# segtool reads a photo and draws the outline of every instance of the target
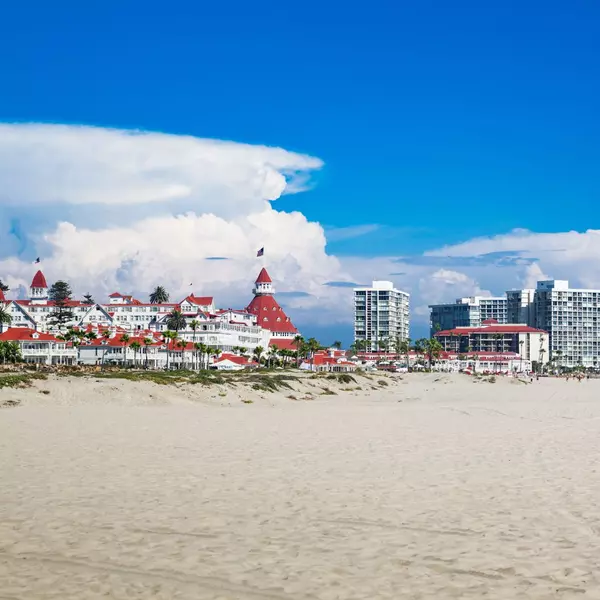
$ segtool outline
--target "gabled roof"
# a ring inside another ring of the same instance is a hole
[[[190,303],[199,306],[208,306],[213,304],[213,297],[197,297],[192,294],[186,297],[182,302],[188,301]]]
[[[265,268],[263,267],[260,272],[255,282],[256,283],[272,283],[272,280],[269,275]]]
[[[214,361],[214,365],[220,363],[224,361],[229,361],[235,364],[245,366],[255,366],[258,364],[255,362],[250,360],[244,356],[240,356],[226,353],[220,355],[219,358]]]
[[[38,270],[36,274],[34,276],[31,285],[32,288],[47,288],[48,286],[44,275],[41,270]]]
[[[0,341],[28,341],[55,342],[59,343],[60,341],[53,335],[46,333],[38,332],[33,329],[21,327],[15,327],[9,329],[1,334],[0,335]]]
[[[295,333],[299,332],[272,295],[260,295],[255,297],[247,307],[247,311],[253,314],[256,319],[258,325],[275,333],[279,332],[284,333]]]

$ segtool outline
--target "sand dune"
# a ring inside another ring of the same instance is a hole
[[[328,383],[339,395],[313,395],[313,401],[288,400],[289,391],[273,394],[244,389],[163,386],[114,380],[51,379],[24,390],[0,390],[0,399],[18,399],[19,407],[0,410],[0,599],[247,599],[302,600],[432,598],[600,598],[600,477],[597,464],[600,448],[600,381],[571,382],[544,380],[528,385],[503,380],[477,384],[465,376],[409,375],[379,387],[376,379],[363,381],[360,389]],[[321,380],[296,384],[298,398]]]

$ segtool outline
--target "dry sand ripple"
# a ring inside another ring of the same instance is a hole
[[[61,397],[61,406],[52,406],[50,398],[24,398],[22,406],[0,411],[0,599],[229,599],[302,600],[432,598],[600,598],[600,482],[598,460],[600,445],[600,382],[543,381],[529,386],[472,383],[468,378],[417,376],[389,390],[362,395],[333,396],[305,403],[280,399],[229,406],[164,398],[150,406],[79,400],[77,381]]]

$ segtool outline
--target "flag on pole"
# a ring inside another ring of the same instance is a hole
[[[264,255],[264,247],[263,247],[257,251],[257,257],[260,257]]]
[[[35,261],[34,260],[34,264],[39,264],[41,261],[40,257],[37,257]]]

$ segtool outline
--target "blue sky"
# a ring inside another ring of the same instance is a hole
[[[308,0],[300,4],[234,1],[217,3],[193,2],[23,2],[1,7],[0,24],[0,121],[80,124],[128,129],[132,128],[274,146],[320,158],[325,166],[311,177],[311,191],[285,196],[275,203],[277,210],[300,211],[309,221],[321,223],[328,234],[327,253],[340,257],[420,256],[424,252],[519,228],[549,234],[597,227],[600,151],[600,4],[592,2],[526,1],[446,1],[346,3]],[[17,216],[11,227],[18,232],[25,226]],[[524,248],[496,248],[489,252]]]

